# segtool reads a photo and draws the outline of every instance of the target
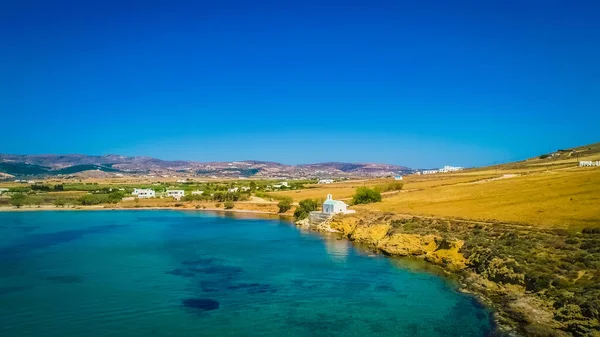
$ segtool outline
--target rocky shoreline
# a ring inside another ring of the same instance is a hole
[[[600,336],[600,325],[595,317],[585,317],[585,309],[569,303],[558,309],[556,303],[560,300],[547,289],[531,289],[533,271],[524,271],[518,258],[504,255],[482,245],[480,241],[482,236],[486,241],[520,232],[512,226],[506,228],[498,224],[488,228],[480,224],[448,219],[428,219],[413,217],[403,217],[390,213],[360,212],[353,215],[337,216],[319,225],[313,226],[304,220],[297,225],[310,227],[315,230],[326,232],[337,232],[343,237],[370,247],[386,255],[415,257],[442,267],[447,272],[457,276],[461,286],[461,291],[475,295],[484,303],[494,309],[494,317],[497,336]],[[574,312],[565,314],[564,306]],[[553,291],[559,286],[547,285]],[[549,241],[557,238],[549,237]],[[535,254],[530,250],[527,254]],[[520,255],[515,250],[515,256]],[[524,235],[523,240],[529,239]]]

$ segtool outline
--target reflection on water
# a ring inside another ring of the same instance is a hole
[[[349,241],[338,239],[338,236],[328,235],[324,241],[325,247],[330,258],[335,262],[342,263],[346,261],[349,254],[349,250],[351,249]]]
[[[489,313],[469,297],[459,294],[446,282],[427,269],[427,265],[404,259],[391,259],[353,245],[333,234],[323,236],[316,233],[299,231],[296,227],[272,218],[257,218],[242,214],[162,211],[100,211],[86,212],[2,213],[0,223],[12,224],[0,228],[0,237],[9,238],[0,245],[0,251],[7,252],[0,261],[0,336],[270,336],[484,336],[490,332]],[[14,226],[36,228],[31,231],[22,231]]]

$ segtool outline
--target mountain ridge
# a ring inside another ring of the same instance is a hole
[[[347,177],[354,176],[375,177],[409,173],[415,171],[409,167],[398,165],[374,163],[356,163],[334,162],[289,165],[271,161],[248,160],[238,161],[216,161],[206,162],[182,160],[166,160],[145,156],[124,156],[115,154],[101,155],[67,154],[38,154],[32,155],[10,154],[0,154],[0,172],[14,176],[45,176],[73,174],[89,170],[98,170],[113,174],[133,175],[156,174],[164,175],[238,177],[281,177],[292,178],[325,177]]]

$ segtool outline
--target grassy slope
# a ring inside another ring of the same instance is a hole
[[[494,220],[525,223],[538,226],[566,228],[577,230],[600,225],[600,167],[578,168],[578,160],[600,160],[600,143],[577,148],[564,152],[559,156],[544,159],[534,158],[524,161],[462,171],[457,173],[422,176],[413,175],[404,177],[404,187],[403,191],[384,198],[383,202],[355,208],[408,214],[453,217],[481,220]],[[329,185],[316,185],[312,188],[299,191],[291,191],[277,192],[272,194],[290,196],[296,201],[308,198],[323,199],[329,192],[337,199],[349,199],[354,193],[356,188],[362,186],[374,186],[390,183],[390,179],[373,180],[337,183]]]
[[[456,182],[462,177],[458,174],[454,180],[449,180],[447,185],[425,188],[400,194],[384,199],[382,203],[367,205],[362,208],[403,213],[487,220],[491,219],[504,221],[528,223],[536,225],[566,227],[579,229],[600,223],[600,168],[570,168],[552,171],[532,173],[509,178],[471,183]],[[408,178],[405,187],[409,191],[413,185]]]

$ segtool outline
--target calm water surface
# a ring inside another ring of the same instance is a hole
[[[379,336],[486,336],[490,328],[489,312],[470,297],[457,293],[448,282],[430,273],[398,267],[392,259],[372,255],[355,248],[348,242],[301,231],[285,222],[266,219],[240,219],[209,213],[165,211],[93,211],[89,212],[28,212],[0,213],[0,337],[41,336]]]

